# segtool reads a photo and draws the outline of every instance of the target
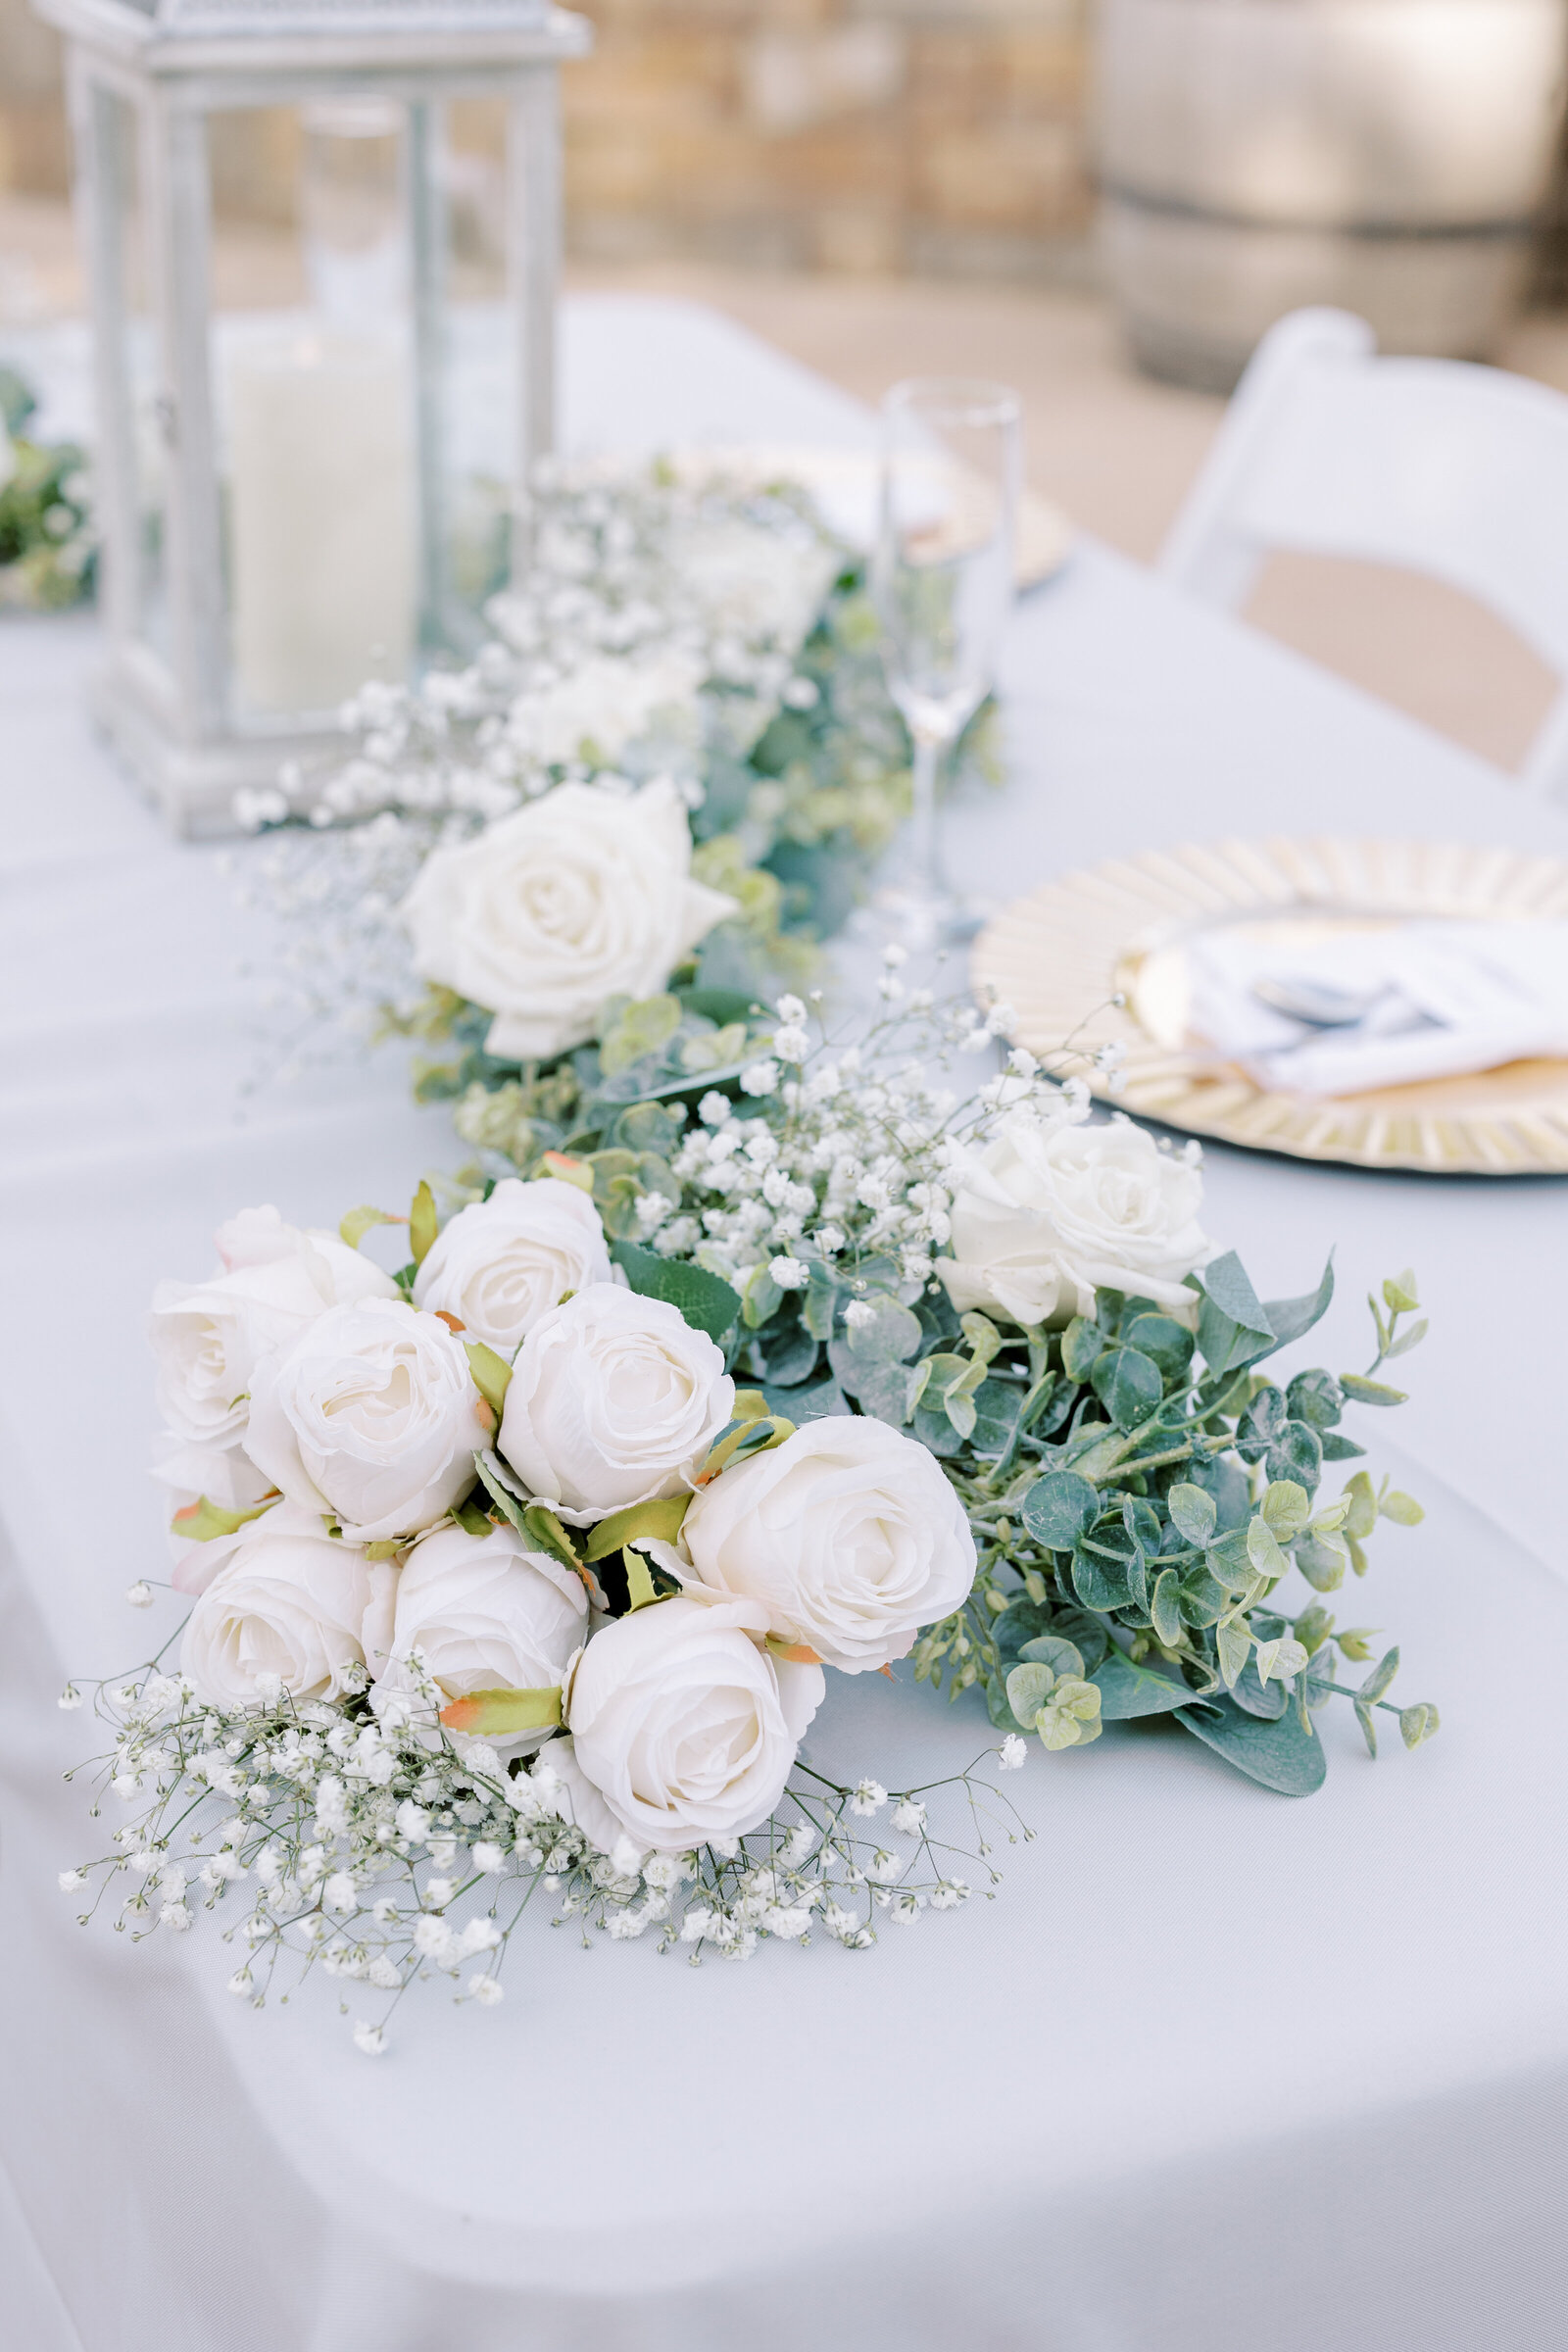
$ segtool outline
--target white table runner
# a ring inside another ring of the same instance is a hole
[[[93,630],[75,619],[0,629],[0,1227],[13,1242],[0,1389],[7,1818],[0,1859],[0,1992],[10,2085],[0,2110],[0,2258],[25,2285],[29,2352],[548,2352],[790,2351],[833,2336],[868,2348],[1036,2345],[1057,2352],[1320,2352],[1323,2345],[1544,2352],[1556,2304],[1551,2228],[1568,2106],[1560,1841],[1567,1584],[1551,1574],[1553,1416],[1502,1363],[1553,1380],[1564,1275],[1562,1186],[1370,1176],[1211,1150],[1207,1217],[1269,1294],[1305,1289],[1335,1240],[1345,1293],[1305,1356],[1358,1367],[1367,1284],[1413,1260],[1435,1320],[1384,1454],[1430,1505],[1426,1529],[1381,1533],[1370,1586],[1343,1605],[1404,1638],[1400,1695],[1438,1699],[1446,1727],[1435,1746],[1368,1765],[1348,1710],[1329,1719],[1330,1780],[1308,1804],[1266,1797],[1179,1736],[1115,1728],[1089,1753],[1034,1759],[1012,1788],[1039,1839],[1000,1851],[1002,1892],[857,1955],[767,1947],[743,1969],[543,1931],[520,1945],[503,2010],[454,2012],[437,1988],[399,2014],[393,2054],[373,2067],[352,2049],[328,1983],[261,2017],[228,1997],[215,1936],[132,1951],[106,1927],[76,1931],[53,1876],[84,1847],[80,1797],[54,1779],[91,1728],[51,1703],[64,1669],[113,1669],[143,1642],[119,1595],[163,1559],[146,1461],[154,1411],[140,1327],[158,1274],[204,1268],[218,1217],[254,1199],[320,1222],[458,1155],[445,1115],[409,1105],[396,1054],[235,1111],[226,1088],[248,1054],[238,955],[266,951],[205,851],[166,843],[88,739],[76,699]],[[967,886],[1022,890],[1070,864],[1216,833],[1362,828],[1564,849],[1568,827],[1486,767],[1092,547],[1020,613],[1007,659],[1011,783],[955,823],[954,862]],[[658,430],[727,424],[736,437],[850,439],[843,398],[690,306],[619,302],[568,309],[566,346],[600,353],[595,381],[669,387]],[[835,1770],[940,1776],[988,1742],[982,1716],[882,1683],[836,1691],[811,1746]]]

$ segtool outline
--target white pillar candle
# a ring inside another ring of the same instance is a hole
[[[335,706],[370,676],[402,678],[413,651],[416,586],[416,515],[410,401],[402,356],[390,339],[303,331],[285,340],[242,346],[233,353],[228,369],[232,628],[238,694],[242,707],[263,710],[321,710]]]

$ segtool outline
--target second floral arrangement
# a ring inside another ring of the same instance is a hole
[[[1106,1724],[1165,1714],[1222,1760],[1281,1793],[1309,1794],[1327,1769],[1316,1715],[1343,1692],[1376,1754],[1380,1711],[1416,1747],[1438,1728],[1435,1708],[1389,1701],[1397,1650],[1348,1683],[1371,1637],[1327,1607],[1380,1518],[1412,1525],[1419,1506],[1358,1469],[1330,1496],[1324,1474],[1363,1452],[1341,1425],[1347,1407],[1397,1404],[1380,1370],[1421,1338],[1411,1276],[1385,1283],[1366,1372],[1261,1371],[1324,1312],[1333,1285],[1267,1304],[1202,1231],[1199,1167],[1123,1120],[1091,1125],[1085,1096],[1014,1051],[1004,1073],[960,1101],[944,1073],[1005,1016],[893,1014],[847,1050],[814,1041],[807,1004],[787,997],[731,1090],[616,1104],[510,1172],[414,1199],[406,1262],[387,1272],[361,1246],[388,1214],[352,1210],[334,1236],[251,1209],[222,1228],[213,1276],[162,1288],[152,1315],[182,1623],[148,1666],[99,1693],[115,1739],[105,1777],[134,1813],[85,1876],[122,1886],[129,1924],[189,1925],[193,1867],[209,1903],[249,1883],[236,1989],[256,1997],[287,1949],[396,1997],[422,1974],[445,1971],[485,2001],[528,1903],[744,1958],[765,1936],[872,1941],[879,1915],[910,1924],[969,1891],[918,1790],[826,1777],[798,1752],[834,1681],[912,1663],[915,1681],[983,1696],[1001,1767],[1089,1746]],[[964,1772],[982,1868],[995,1790]]]

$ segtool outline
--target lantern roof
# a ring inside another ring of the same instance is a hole
[[[591,26],[543,0],[32,0],[36,15],[87,45],[136,59],[145,69],[159,74],[289,67],[416,68],[421,66],[469,66],[485,56],[503,62],[579,55],[591,44]]]

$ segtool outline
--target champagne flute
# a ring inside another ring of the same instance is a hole
[[[909,730],[913,745],[911,824],[887,886],[877,894],[876,908],[916,947],[928,948],[971,936],[984,916],[955,897],[945,878],[938,834],[936,796],[940,763],[991,688],[997,654],[1013,599],[1015,523],[1020,472],[1020,412],[1017,394],[998,383],[958,378],[914,379],[898,382],[884,398],[878,531],[871,569],[888,688]]]

